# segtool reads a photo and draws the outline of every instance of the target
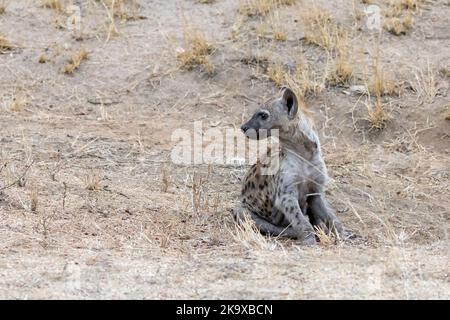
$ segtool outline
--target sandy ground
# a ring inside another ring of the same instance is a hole
[[[248,166],[206,165],[175,166],[169,159],[175,143],[170,137],[177,127],[193,131],[193,121],[202,121],[204,130],[238,127],[258,104],[278,92],[260,65],[244,63],[250,57],[265,56],[271,62],[289,65],[301,57],[320,73],[328,57],[324,50],[305,42],[301,16],[312,2],[298,0],[293,6],[274,8],[283,23],[287,41],[276,41],[271,33],[268,17],[247,17],[240,10],[243,2],[219,0],[204,4],[193,1],[141,1],[133,19],[114,18],[116,32],[111,32],[111,16],[100,1],[81,0],[83,35],[78,40],[67,26],[68,13],[42,7],[38,1],[12,0],[0,16],[0,35],[10,41],[12,48],[0,50],[0,297],[11,299],[56,298],[97,299],[160,298],[298,298],[353,299],[360,298],[417,299],[450,299],[449,255],[450,187],[450,121],[445,120],[450,108],[448,93],[450,68],[450,2],[425,0],[414,14],[414,25],[405,35],[397,36],[384,31],[380,42],[381,66],[395,75],[400,93],[382,97],[390,118],[381,131],[369,127],[367,97],[351,93],[349,86],[325,86],[321,92],[306,96],[305,103],[317,126],[331,179],[327,195],[345,227],[357,235],[356,239],[304,248],[289,240],[265,238],[251,230],[237,230],[229,213],[240,192],[240,180]],[[319,1],[315,3],[330,11],[335,20],[349,30],[355,76],[350,84],[364,84],[365,75],[371,75],[376,38],[353,13],[365,10],[360,1]],[[211,76],[199,67],[190,71],[180,70],[176,53],[186,46],[182,33],[196,27],[215,48],[210,58],[215,70]],[[68,58],[82,47],[88,51],[88,57],[71,76],[62,72]],[[375,1],[384,9],[386,1]],[[43,54],[48,61],[38,63]],[[266,26],[268,31],[256,36]]]

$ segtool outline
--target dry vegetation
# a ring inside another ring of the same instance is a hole
[[[41,0],[42,4],[43,7],[55,10],[57,12],[62,12],[63,10],[63,4],[61,0]]]
[[[179,49],[177,55],[177,60],[178,58],[180,68],[186,70],[191,70],[198,66],[199,66],[210,75],[214,72],[214,67],[211,61],[210,56],[214,51],[214,46],[206,41],[204,37],[199,31],[189,28],[185,28],[184,35],[184,48]]]
[[[8,3],[6,0],[1,0],[0,3],[0,15],[4,14],[6,11],[6,10]]]
[[[86,49],[82,48],[72,54],[69,60],[65,66],[63,72],[67,74],[73,74],[75,70],[79,68],[83,60],[86,60],[88,57],[88,52]]]
[[[414,19],[413,17],[419,10],[422,1],[418,0],[390,0],[390,6],[386,9],[385,16],[385,21],[384,28],[391,33],[398,36],[406,34],[413,26]]]
[[[357,298],[449,298],[449,246],[450,168],[449,44],[450,8],[444,1],[431,2],[410,0],[322,1],[263,0],[169,1],[97,0],[83,2],[82,36],[75,36],[67,25],[66,1],[7,1],[7,10],[0,18],[0,83],[3,91],[0,100],[0,244],[0,298],[23,298]],[[171,138],[177,128],[203,137],[203,148],[211,145],[206,131],[237,128],[259,104],[276,94],[282,85],[289,85],[298,94],[304,112],[314,119],[331,179],[327,192],[332,206],[353,238],[344,240],[317,229],[318,247],[301,247],[293,240],[263,236],[250,221],[236,226],[229,213],[240,193],[239,184],[249,165],[223,164],[175,164],[169,159],[176,142]],[[381,32],[366,29],[364,10],[368,4],[378,4],[385,19]],[[193,126],[202,120],[202,128]]]
[[[9,40],[4,37],[0,35],[0,53],[4,53],[5,52],[13,49],[13,45],[11,44]]]

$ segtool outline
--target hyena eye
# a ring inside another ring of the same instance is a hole
[[[262,120],[267,120],[269,116],[267,113],[263,112],[262,111],[259,115]]]

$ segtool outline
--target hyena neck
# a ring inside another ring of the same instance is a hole
[[[313,130],[311,125],[307,119],[299,118],[298,121],[294,121],[287,126],[284,130],[280,130],[280,148],[288,154],[293,154],[297,155],[300,159],[304,159],[309,161],[313,159],[316,155],[320,154],[320,147],[319,142],[315,133]]]

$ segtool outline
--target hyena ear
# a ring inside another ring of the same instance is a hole
[[[281,89],[281,98],[283,105],[286,109],[288,114],[289,119],[293,119],[296,115],[298,111],[298,102],[297,98],[295,94],[290,88],[283,86]]]

